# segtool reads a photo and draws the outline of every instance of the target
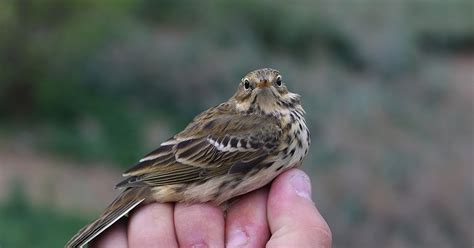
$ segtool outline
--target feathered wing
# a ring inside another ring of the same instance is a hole
[[[235,118],[235,114],[228,104],[222,104],[199,115],[182,132],[165,142],[158,148],[144,157],[138,164],[124,173],[128,178],[115,186],[126,190],[109,206],[101,217],[81,230],[68,242],[67,247],[76,247],[86,244],[131,210],[149,197],[151,187],[190,183],[201,180],[206,180],[215,176],[231,173],[244,173],[253,168],[265,163],[265,159],[276,149],[282,131],[277,119],[273,117],[254,115],[245,115]]]
[[[162,144],[159,148],[148,154],[135,166],[124,173],[128,178],[116,186],[120,188],[150,186],[157,186],[186,183],[207,179],[212,177],[229,173],[243,173],[257,166],[268,157],[278,145],[282,130],[277,119],[273,117],[256,115],[245,115],[235,118],[234,113],[216,107],[196,117],[194,121],[183,131]]]
[[[97,219],[80,230],[64,247],[71,248],[82,247],[87,244],[93,239],[100,234],[110,226],[127,214],[146,199],[148,194],[149,188],[131,188],[124,191],[109,205],[101,216]]]

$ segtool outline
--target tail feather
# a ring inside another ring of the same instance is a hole
[[[106,209],[102,215],[97,219],[83,228],[75,235],[69,241],[65,246],[67,248],[73,248],[82,247],[87,244],[106,229],[128,213],[131,210],[141,203],[147,199],[147,193],[148,189],[144,188],[130,188],[121,193]]]

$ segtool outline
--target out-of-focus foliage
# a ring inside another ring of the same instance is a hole
[[[21,186],[14,183],[6,204],[0,206],[0,238],[0,247],[42,247],[46,248],[55,247],[63,247],[69,234],[79,229],[85,220],[71,214],[65,214],[59,213],[48,207],[35,207],[30,204]]]
[[[301,94],[312,133],[313,146],[305,167],[312,177],[317,203],[333,229],[335,245],[343,247],[451,247],[469,246],[472,242],[473,184],[472,172],[473,126],[473,80],[471,71],[474,64],[474,2],[467,0],[439,1],[305,1],[298,3],[287,1],[234,1],[212,0],[191,4],[187,1],[151,0],[130,1],[56,0],[2,0],[0,5],[0,135],[7,140],[20,140],[32,149],[79,161],[86,165],[93,161],[109,161],[121,168],[129,166],[143,154],[180,129],[197,113],[230,97],[240,78],[248,71],[265,66],[280,69],[290,89]],[[42,214],[30,208],[25,222]],[[25,244],[12,238],[7,247]]]
[[[316,58],[328,56],[352,71],[369,69],[384,75],[395,75],[412,70],[417,64],[417,49],[448,50],[469,45],[472,40],[472,26],[469,22],[469,1],[460,1],[456,4],[441,4],[425,5],[415,2],[375,6],[369,3],[348,2],[339,4],[320,2],[308,4],[273,3],[266,1],[205,1],[195,6],[181,1],[123,1],[98,3],[94,1],[54,1],[6,0],[2,2],[0,47],[5,52],[2,58],[0,118],[7,128],[33,125],[41,146],[82,159],[112,158],[120,162],[131,162],[143,148],[141,144],[143,125],[150,118],[165,118],[180,127],[200,110],[227,97],[234,87],[230,83],[247,71],[262,65],[286,63],[286,67],[304,68]],[[436,19],[447,7],[458,21],[450,25]],[[375,20],[361,20],[357,27],[350,19],[369,18]],[[428,25],[423,21],[431,19],[438,22]],[[93,130],[93,135],[84,135],[85,130]],[[364,30],[371,32],[367,38]]]

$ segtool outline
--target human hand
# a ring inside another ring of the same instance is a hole
[[[311,188],[308,176],[300,170],[292,169],[281,174],[273,182],[270,189],[264,188],[250,193],[243,196],[228,209],[226,219],[221,209],[210,204],[196,204],[190,205],[165,203],[154,203],[143,206],[132,212],[127,225],[125,220],[115,224],[95,241],[90,247],[225,247],[331,247],[332,237],[329,227],[311,200]]]

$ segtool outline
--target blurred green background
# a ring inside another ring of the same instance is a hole
[[[225,1],[215,0],[194,2],[165,0],[111,1],[79,0],[0,0],[0,247],[61,247],[71,235],[100,212],[114,196],[113,186],[120,178],[121,172],[186,124],[194,115],[229,98],[233,93],[241,77],[251,70],[263,67],[279,68],[290,89],[301,94],[312,134],[312,150],[303,167],[312,177],[315,202],[332,228],[335,247],[472,247],[474,224],[474,2],[470,0],[314,1]]]

